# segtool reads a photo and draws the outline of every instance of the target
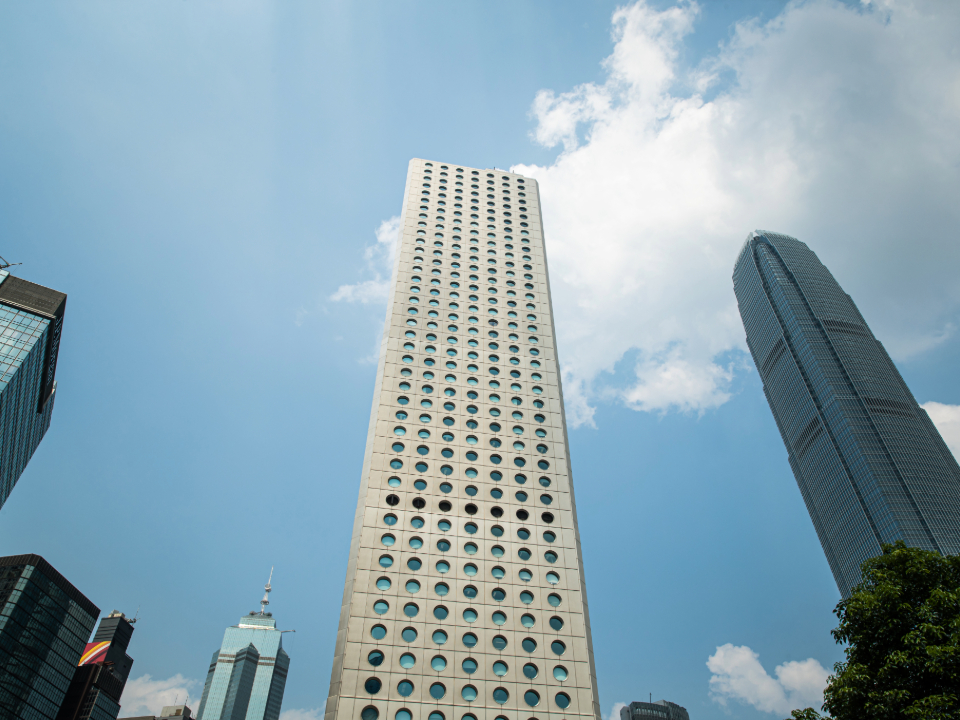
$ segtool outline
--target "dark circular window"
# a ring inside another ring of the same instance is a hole
[[[381,690],[382,684],[380,680],[375,677],[371,677],[366,680],[364,684],[364,688],[367,693],[372,695],[376,694]]]
[[[522,648],[528,653],[532,653],[536,650],[537,646],[536,641],[532,638],[527,637],[523,640],[521,644]]]
[[[361,720],[378,720],[379,716],[379,712],[377,708],[373,706],[366,706],[361,712]]]
[[[559,616],[552,616],[549,621],[550,626],[553,630],[558,631],[562,629],[564,625],[564,621]]]
[[[531,707],[536,707],[540,702],[540,697],[538,693],[533,690],[527,690],[524,694],[524,700],[527,705]]]
[[[441,699],[446,695],[446,690],[445,686],[441,683],[435,683],[430,686],[429,690],[431,697],[437,700]]]
[[[395,506],[399,504],[399,496],[392,494],[387,496],[386,500],[387,504],[391,506]]]
[[[503,705],[509,700],[509,693],[506,689],[502,687],[497,687],[493,692],[493,697],[496,703]]]
[[[529,514],[527,510],[521,509],[516,512],[516,517],[521,521],[525,521],[529,519]]]
[[[501,518],[504,512],[502,508],[496,506],[491,509],[491,515],[496,518]]]
[[[570,697],[565,693],[556,693],[555,699],[556,705],[562,709],[566,709],[570,704]]]
[[[368,655],[368,662],[371,666],[376,667],[380,666],[383,662],[385,658],[384,653],[379,650],[372,650]]]
[[[472,504],[467,504],[464,509],[467,513],[471,515],[476,514],[478,509],[476,505]]]
[[[554,518],[553,514],[548,512],[543,512],[541,516],[542,521],[549,524],[554,522]]]
[[[559,656],[563,655],[566,649],[565,644],[558,640],[556,640],[551,643],[551,649],[555,654]]]
[[[529,679],[534,679],[538,676],[539,672],[537,666],[531,663],[528,663],[524,665],[522,670],[525,677]]]
[[[548,603],[553,607],[559,607],[562,601],[560,595],[556,594],[557,593],[553,593],[548,596]]]
[[[422,509],[426,506],[426,501],[422,498],[417,497],[412,501],[412,505],[417,509]]]
[[[497,635],[492,639],[492,644],[495,649],[499,651],[504,650],[507,646],[507,639],[501,635]]]
[[[434,608],[433,613],[434,617],[439,620],[443,620],[446,619],[449,613],[447,607],[440,605]]]
[[[438,505],[439,509],[443,512],[448,512],[452,509],[452,505],[449,501],[443,500]]]
[[[469,648],[473,648],[477,645],[478,639],[476,635],[472,633],[465,633],[462,638],[463,645]]]
[[[497,588],[492,591],[491,595],[494,600],[498,602],[502,602],[506,597],[506,592],[501,588]]]

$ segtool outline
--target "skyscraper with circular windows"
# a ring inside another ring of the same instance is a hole
[[[327,720],[512,720],[600,717],[558,363],[537,182],[513,173],[415,159],[410,161],[362,474],[326,714]]]

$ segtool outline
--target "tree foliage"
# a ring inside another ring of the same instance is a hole
[[[825,691],[823,709],[839,720],[960,720],[960,556],[943,556],[936,552],[907,547],[901,540],[894,545],[883,545],[883,554],[863,563],[863,580],[835,610],[840,622],[832,634],[837,642],[847,644],[845,661],[836,664]],[[792,712],[793,720],[814,720],[821,716],[811,708]]]

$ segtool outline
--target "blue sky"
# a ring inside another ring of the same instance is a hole
[[[812,246],[852,296],[894,358],[920,403],[930,403],[949,443],[960,441],[956,193],[959,189],[957,9],[937,3],[730,2],[627,4],[604,2],[451,3],[237,2],[3,4],[0,12],[0,251],[22,277],[69,293],[53,426],[0,515],[2,553],[40,552],[103,609],[142,614],[130,651],[136,660],[123,711],[159,712],[159,702],[189,689],[194,699],[225,627],[256,606],[270,567],[276,565],[272,603],[293,662],[284,702],[290,720],[309,720],[325,701],[375,372],[391,219],[399,213],[407,161],[416,156],[482,167],[516,167],[540,180],[571,432],[570,438],[600,691],[605,716],[617,702],[663,697],[686,706],[696,718],[785,718],[783,707],[815,695],[817,673],[842,657],[829,635],[838,596],[744,345],[729,274],[746,233],[758,227],[794,234]]]

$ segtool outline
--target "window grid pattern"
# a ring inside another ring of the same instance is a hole
[[[461,720],[600,717],[556,351],[537,183],[512,173],[413,159],[408,174],[396,262],[383,341],[326,716],[366,720]]]
[[[56,394],[48,400],[40,414],[36,412],[43,383],[43,364],[50,321],[27,311],[0,305],[0,508],[4,504],[49,427]]]
[[[880,342],[873,335],[856,306],[813,252],[803,243],[788,236],[759,231],[748,237],[734,269],[734,286],[750,349],[762,379],[765,393],[789,455],[789,461],[839,589],[845,598],[861,578],[860,564],[881,552],[879,544],[903,540],[909,545],[950,554],[960,553],[960,468],[924,410],[920,408]]]

